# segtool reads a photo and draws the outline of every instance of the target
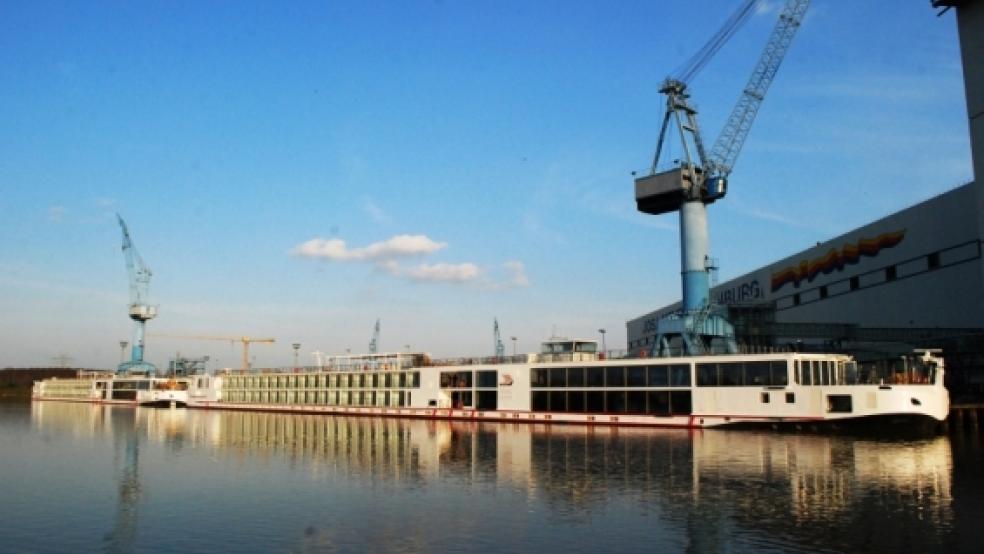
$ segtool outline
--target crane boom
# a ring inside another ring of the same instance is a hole
[[[724,177],[730,174],[748,134],[763,100],[783,60],[809,6],[810,0],[790,0],[784,7],[768,41],[748,81],[712,149],[707,169],[708,173]]]
[[[130,295],[131,306],[143,304],[147,297],[150,279],[153,274],[143,260],[132,241],[126,223],[119,214],[116,215],[122,230],[122,251],[124,255],[129,277]]]

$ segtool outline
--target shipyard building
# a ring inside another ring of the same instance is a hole
[[[984,0],[937,0],[931,3],[938,9],[956,7],[963,63],[975,181],[957,188],[718,285],[711,289],[711,300],[726,308],[734,326],[740,350],[750,351],[784,349],[845,351],[862,358],[893,356],[914,348],[941,347],[948,362],[950,386],[959,394],[984,391],[984,259],[981,252],[984,233],[984,93]],[[652,350],[659,318],[680,309],[679,302],[627,321],[628,350],[634,354]]]

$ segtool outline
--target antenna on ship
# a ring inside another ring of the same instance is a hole
[[[375,323],[374,330],[371,340],[369,343],[369,353],[374,354],[378,352],[378,343],[380,331],[380,321],[378,317]]]

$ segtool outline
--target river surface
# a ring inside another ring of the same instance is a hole
[[[55,402],[0,403],[0,551],[5,552],[558,552],[984,552],[984,444],[976,431],[909,442],[731,431],[644,430],[211,411],[131,408]]]

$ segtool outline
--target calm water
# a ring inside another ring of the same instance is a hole
[[[142,551],[545,552],[558,551],[737,552],[984,551],[984,446],[976,433],[911,442],[882,442],[843,438],[749,433],[606,429],[131,408],[48,402],[31,404],[0,404],[0,551]]]

